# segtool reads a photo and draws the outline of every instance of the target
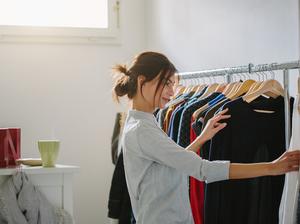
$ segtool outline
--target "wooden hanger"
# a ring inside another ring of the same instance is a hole
[[[183,94],[185,94],[189,92],[190,92],[191,86],[186,86],[184,92],[183,90]]]
[[[249,103],[251,102],[260,96],[269,92],[271,92],[276,96],[284,96],[284,91],[281,85],[278,81],[273,79],[274,80],[267,80],[263,82],[257,90],[247,95],[243,96],[243,100]]]
[[[192,97],[196,96],[196,95],[202,91],[206,86],[206,84],[201,84],[203,85],[198,85],[196,90],[195,91],[195,92]]]
[[[227,98],[231,99],[231,100],[241,96],[242,95],[246,93],[247,93],[254,83],[256,83],[256,81],[254,80],[249,79],[249,80],[244,81],[237,90],[234,94],[228,96]]]
[[[261,86],[264,82],[265,83],[264,81],[260,81],[255,83],[254,83],[249,90],[245,95],[249,95],[254,92],[258,90]],[[264,93],[263,95],[268,96],[274,98],[276,98],[278,95],[271,92],[266,92],[268,93]],[[260,75],[259,73],[256,74]]]
[[[209,95],[211,93],[216,92],[217,89],[219,85],[217,83],[213,83],[215,84],[210,85],[206,91],[199,99],[202,99]],[[201,112],[202,112],[210,106],[207,104],[203,106],[198,109],[193,113],[193,117],[196,119]],[[204,94],[207,93],[207,95]],[[204,95],[206,96],[203,96]]]
[[[206,97],[217,89],[218,85],[219,84],[215,83],[210,85],[209,85],[204,93],[199,99],[202,99]]]
[[[253,83],[248,91],[245,95],[245,96],[250,94],[259,88],[262,83],[263,82],[257,81],[254,83]]]
[[[227,84],[227,85],[223,92],[221,93],[226,96],[230,93],[230,92],[234,86],[236,84],[234,83],[231,83]]]
[[[226,98],[228,98],[232,95],[234,95],[239,88],[241,84],[240,82],[236,82],[231,90],[226,96]]]
[[[175,98],[184,92],[185,88],[185,87],[181,85],[177,85],[176,88],[175,93],[173,98]]]
[[[203,85],[200,85],[198,89],[197,88],[196,93],[198,93],[202,91],[204,91],[202,90],[208,86],[205,84],[201,84]]]
[[[198,90],[199,86],[200,85],[195,85],[191,88],[190,92],[196,92]]]
[[[227,84],[222,83],[224,84],[219,84],[219,85],[216,89],[215,91],[218,92],[222,93],[225,89],[227,86]]]
[[[235,91],[232,92],[235,94],[231,95],[228,95],[230,96],[225,98],[231,99],[237,98],[238,97],[247,92],[253,83],[255,83],[255,81],[253,80],[246,80],[245,82],[241,83],[236,83],[236,85],[231,85],[235,88],[235,86],[236,86],[240,87]],[[209,107],[208,104],[200,108],[194,112],[193,117],[196,119],[201,112],[202,112]],[[224,102],[225,99],[223,100],[222,100],[215,105],[217,105]]]

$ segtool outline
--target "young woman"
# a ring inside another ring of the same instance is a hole
[[[121,65],[116,65],[115,70],[122,75],[117,80],[114,87],[114,95],[117,101],[121,96],[127,96],[131,102],[131,108],[128,113],[123,132],[122,146],[123,148],[126,179],[134,214],[138,224],[172,224],[176,223],[193,224],[193,219],[189,202],[188,175],[209,183],[223,180],[249,178],[270,175],[279,175],[291,171],[299,170],[300,151],[287,152],[274,161],[270,162],[247,164],[230,163],[230,161],[208,161],[201,158],[195,153],[205,142],[213,137],[217,132],[226,127],[226,123],[219,122],[225,119],[230,119],[230,115],[226,115],[226,109],[209,120],[201,135],[185,149],[179,146],[162,131],[157,124],[153,113],[156,108],[163,108],[165,104],[169,102],[174,93],[175,75],[176,69],[166,56],[155,52],[144,52],[137,56],[129,69]]]

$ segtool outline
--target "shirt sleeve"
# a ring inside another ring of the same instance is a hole
[[[141,151],[141,155],[145,158],[156,162],[176,169],[181,172],[193,177],[199,180],[209,183],[217,181],[226,180],[229,178],[229,171],[230,161],[211,161],[205,160],[198,156],[195,152],[187,150],[177,144],[162,131],[159,127],[153,124],[144,123],[146,124],[140,124],[137,133],[137,138]]]

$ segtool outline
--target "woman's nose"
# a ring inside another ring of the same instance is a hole
[[[169,92],[168,92],[170,96],[173,96],[175,92],[174,91],[174,87],[170,87],[172,88],[169,88]]]

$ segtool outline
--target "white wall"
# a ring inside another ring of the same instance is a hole
[[[259,63],[282,62],[292,60],[296,60],[299,58],[298,17],[298,0],[288,0],[284,1],[278,0],[267,1],[261,0],[212,0],[208,1],[202,0],[153,0],[146,1],[147,13],[147,48],[162,51],[168,55],[177,66],[180,71],[191,71],[241,65],[251,62],[256,64]],[[291,93],[295,94],[295,87],[294,83],[296,76],[292,74],[291,83]]]
[[[111,96],[111,82],[110,69],[114,63],[126,61],[145,47],[144,24],[144,2],[139,0],[123,0],[121,9],[122,45],[109,46],[99,45],[36,44],[8,44],[0,43],[0,127],[17,126],[22,127],[22,156],[27,157],[39,157],[36,141],[40,139],[58,138],[62,142],[58,163],[80,165],[80,173],[76,175],[74,180],[75,192],[75,214],[77,223],[82,224],[86,223],[91,224],[107,223],[107,200],[113,168],[110,151],[110,140],[114,123],[115,113],[118,109],[112,101]]]

